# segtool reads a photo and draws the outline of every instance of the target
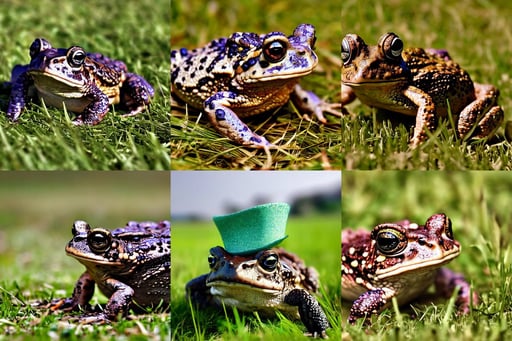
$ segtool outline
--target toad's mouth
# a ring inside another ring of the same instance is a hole
[[[291,70],[287,72],[283,72],[277,71],[275,73],[271,73],[265,72],[265,74],[260,76],[253,76],[249,77],[244,81],[247,83],[263,82],[267,81],[280,80],[284,80],[296,78],[300,78],[308,75],[312,73],[314,66],[304,69],[300,71],[295,70]]]
[[[282,292],[284,286],[282,285],[270,283],[268,281],[265,283],[253,283],[245,282],[241,279],[236,281],[224,278],[215,278],[207,281],[206,284],[210,289],[212,291],[216,291],[222,293],[238,293],[236,292],[246,293],[250,292],[257,293],[263,293],[273,295]]]
[[[283,80],[303,77],[312,73],[318,63],[318,59],[316,57],[312,60],[301,57],[289,58],[290,62],[283,65],[282,64],[270,65],[264,68],[257,74],[252,74],[245,72],[239,76],[244,78],[246,83],[262,82],[276,80]]]
[[[297,307],[284,303],[285,291],[259,287],[233,282],[214,281],[207,284],[210,293],[217,302],[230,306],[234,306],[243,311],[257,311],[265,316],[274,315],[277,309],[289,316],[298,318],[298,314]]]
[[[403,82],[406,78],[393,78],[395,79],[384,80],[386,79],[382,79],[370,80],[372,79],[357,82],[342,80],[342,84],[345,85],[352,87],[370,86],[374,86],[376,87],[384,85],[399,83]]]
[[[243,295],[246,295],[251,292],[254,293],[277,294],[281,292],[281,290],[277,288],[273,288],[267,287],[256,286],[249,284],[237,282],[231,282],[219,280],[215,280],[207,283],[206,285],[210,288],[210,292],[214,295],[223,296],[236,296],[236,293],[239,293]]]
[[[67,255],[72,257],[76,259],[83,264],[100,264],[112,266],[124,266],[126,265],[119,261],[110,261],[102,256],[98,256],[93,254],[89,254],[85,255],[76,251],[75,249],[66,247],[66,251]]]
[[[425,269],[432,268],[432,269],[440,267],[445,264],[449,262],[455,258],[460,254],[460,248],[454,248],[446,253],[441,257],[427,260],[423,259],[418,259],[411,261],[407,262],[407,264],[400,264],[396,266],[385,269],[378,270],[375,274],[378,279],[383,279],[391,277],[410,272],[411,273]]]
[[[28,73],[33,76],[35,83],[36,81],[36,85],[43,85],[50,86],[53,84],[64,84],[72,88],[76,89],[80,89],[84,84],[84,79],[75,79],[62,74],[53,72],[46,70],[32,70]]]

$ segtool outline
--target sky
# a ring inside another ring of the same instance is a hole
[[[201,215],[204,219],[216,215],[231,213],[224,210],[231,204],[241,208],[247,208],[253,206],[256,198],[264,198],[269,202],[289,202],[294,196],[333,190],[341,187],[341,173],[337,171],[281,171],[277,172],[267,171],[180,171],[171,173],[171,216]]]

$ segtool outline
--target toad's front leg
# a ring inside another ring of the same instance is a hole
[[[219,92],[208,98],[204,103],[204,109],[207,114],[210,121],[217,131],[228,138],[237,143],[246,146],[260,148],[266,148],[274,146],[263,137],[251,131],[249,127],[244,123],[240,119],[234,111],[229,108],[235,106],[240,105],[245,101],[244,97],[240,96],[235,93],[227,91]]]
[[[88,272],[84,272],[77,281],[74,288],[72,296],[68,298],[58,299],[51,302],[50,309],[53,311],[59,310],[66,311],[73,311],[81,309],[85,309],[89,304],[89,302],[93,295],[94,291],[95,282]]]
[[[79,319],[80,323],[85,324],[99,324],[110,323],[110,321],[116,321],[122,316],[126,316],[129,308],[132,302],[132,298],[134,294],[134,290],[126,284],[115,279],[109,278],[102,283],[103,292],[112,292],[108,302],[102,312],[86,314],[82,315]]]
[[[417,147],[428,138],[428,132],[433,132],[437,126],[438,119],[435,105],[430,95],[429,95],[420,89],[409,85],[405,92],[405,97],[411,101],[417,106],[416,121],[413,138],[411,139],[410,143],[413,148]]]
[[[12,121],[17,121],[24,110],[29,100],[29,96],[28,91],[31,84],[33,82],[31,78],[26,72],[23,72],[17,76],[13,76],[15,79],[12,84],[11,92],[8,106],[6,114],[8,118]]]
[[[302,289],[294,289],[287,294],[284,300],[284,302],[293,306],[297,306],[301,320],[308,330],[308,336],[326,338],[325,330],[330,327],[327,317],[316,299],[306,291]]]
[[[110,298],[105,308],[104,313],[109,320],[117,320],[120,315],[124,316],[127,315],[128,309],[132,301],[132,298],[134,294],[134,290],[126,284],[118,280],[112,278],[108,278],[103,285],[109,288],[113,293]]]
[[[476,99],[463,109],[459,116],[458,125],[458,134],[460,138],[471,137],[479,139],[483,138],[490,137],[494,134],[504,120],[504,114],[502,108],[496,104],[499,96],[499,90],[493,86],[475,83],[475,89]]]
[[[72,123],[77,126],[85,124],[90,125],[95,125],[99,123],[104,117],[108,112],[110,103],[107,95],[101,91],[101,89],[96,86],[92,86],[89,90],[87,97],[91,99],[91,101]]]
[[[343,106],[349,104],[355,100],[356,98],[356,96],[354,92],[351,87],[342,83],[341,88],[341,105]]]
[[[376,314],[380,312],[394,295],[394,291],[379,288],[365,292],[354,302],[351,308],[350,313],[348,320],[349,323],[354,324],[360,318],[366,317],[370,317],[372,314]]]

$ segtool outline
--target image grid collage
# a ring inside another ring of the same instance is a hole
[[[239,1],[215,0],[35,1],[5,0],[0,5],[0,197],[0,340],[353,340],[512,340],[512,163],[512,6],[505,0],[358,1],[354,0]]]

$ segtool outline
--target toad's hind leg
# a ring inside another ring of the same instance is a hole
[[[478,303],[478,296],[476,292],[471,292],[469,283],[467,282],[462,274],[454,272],[446,268],[442,268],[438,270],[435,281],[436,292],[442,296],[448,298],[453,294],[454,290],[458,289],[456,303],[459,315],[469,314],[471,303],[475,307]]]
[[[504,119],[504,114],[502,108],[496,104],[499,96],[499,90],[491,85],[474,83],[475,89],[476,99],[463,109],[459,116],[458,125],[458,134],[460,138],[470,137],[479,139],[493,136],[496,131],[500,126]]]
[[[124,117],[136,115],[147,109],[154,95],[154,89],[144,78],[136,74],[131,73],[127,73],[126,78],[121,89],[121,105],[125,106],[129,111],[128,113],[123,115]]]
[[[244,123],[240,119],[230,107],[237,103],[239,103],[240,99],[237,100],[236,94],[227,91],[223,91],[215,94],[209,98],[204,103],[204,109],[211,123],[218,132],[239,144],[250,147],[261,148],[266,148],[274,146],[263,137],[251,131],[249,127]]]

